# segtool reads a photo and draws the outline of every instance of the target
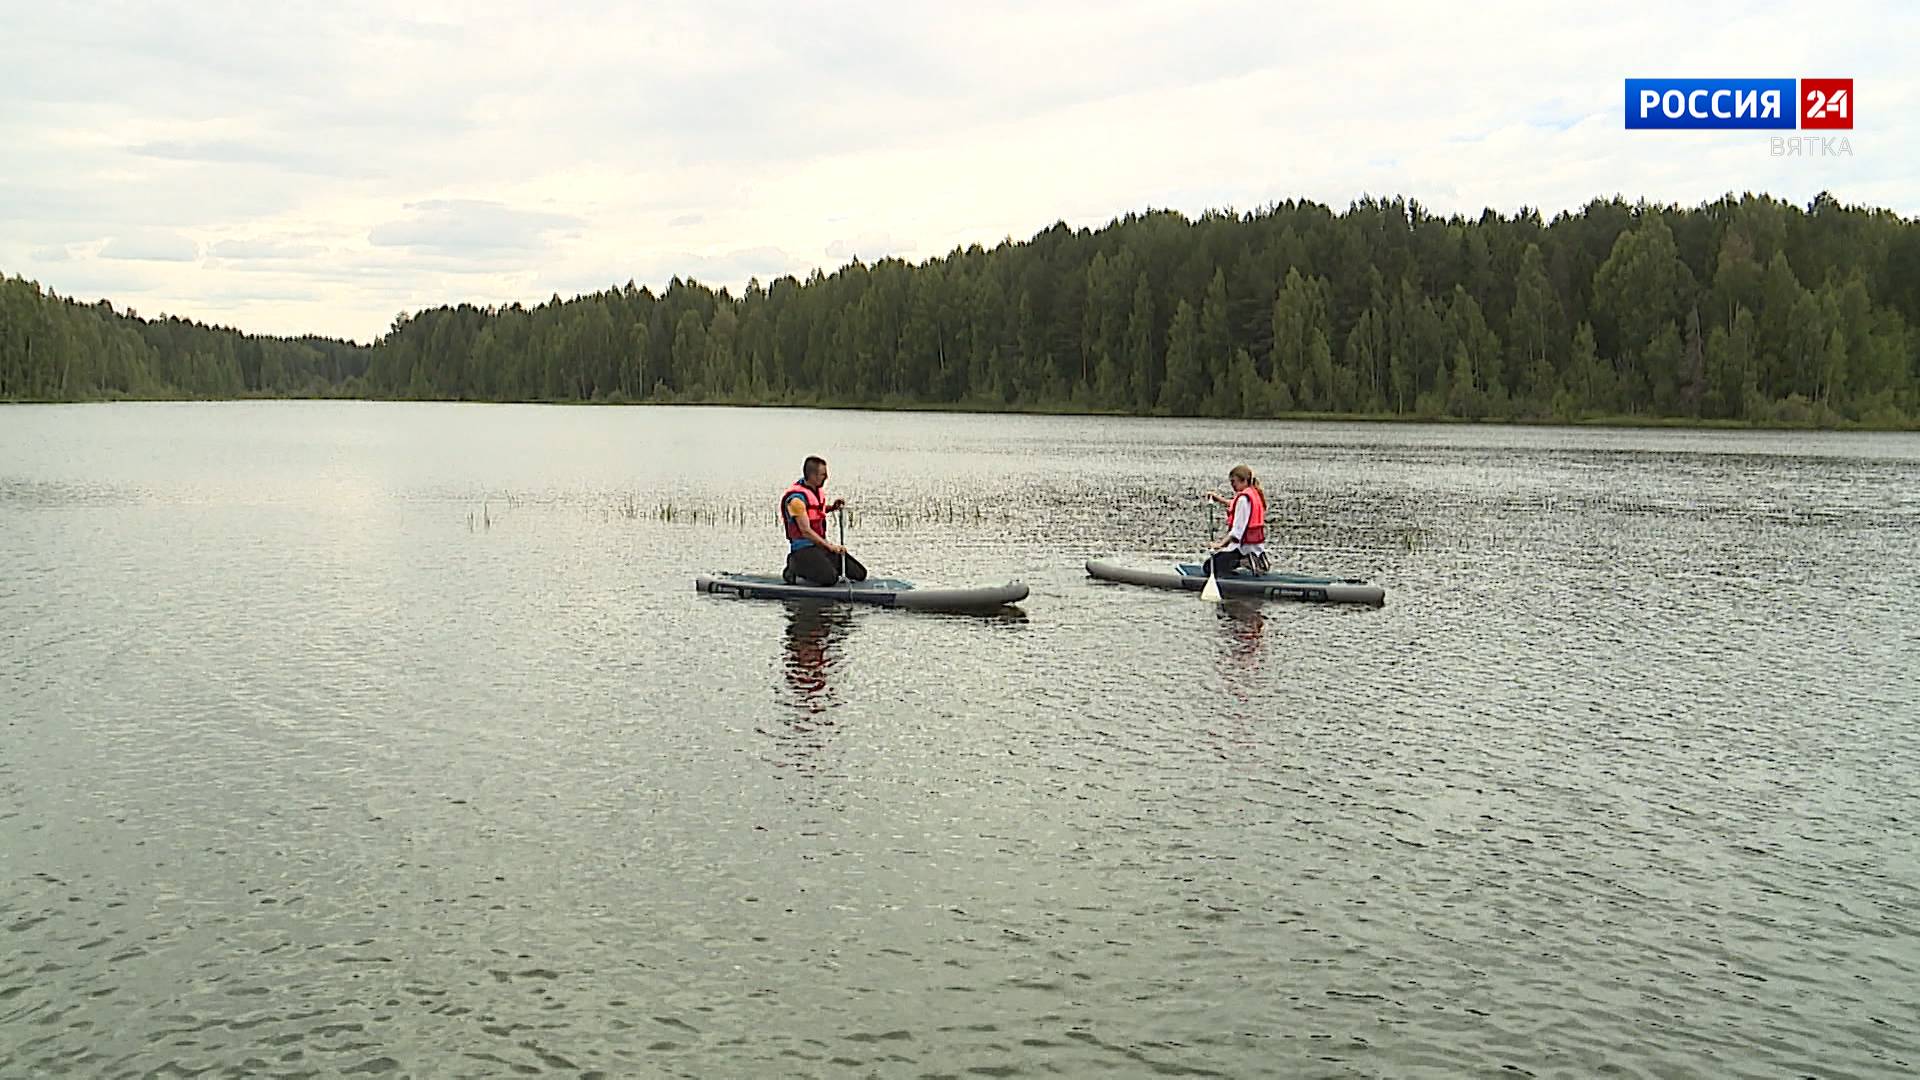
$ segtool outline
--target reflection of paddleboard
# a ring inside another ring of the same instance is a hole
[[[921,588],[910,582],[894,579],[874,579],[825,587],[805,583],[788,584],[779,576],[733,573],[698,576],[694,582],[698,592],[724,594],[755,599],[807,599],[873,604],[877,606],[950,611],[989,610],[1020,602],[1030,594],[1027,586],[1014,581],[1001,585],[948,588]]]
[[[1385,592],[1382,587],[1356,579],[1340,579],[1277,571],[1260,574],[1237,571],[1213,578],[1222,596],[1293,600],[1328,603],[1384,604]],[[1099,579],[1142,586],[1200,591],[1205,587],[1209,575],[1204,564],[1173,564],[1162,569],[1129,567],[1106,559],[1094,559],[1085,563],[1088,574]]]

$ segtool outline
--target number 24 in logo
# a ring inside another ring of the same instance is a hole
[[[1813,79],[1800,79],[1799,86],[1800,110],[1799,127],[1803,129],[1853,129],[1853,78]]]

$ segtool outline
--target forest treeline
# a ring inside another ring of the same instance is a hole
[[[1688,208],[1599,200],[1546,222],[1537,212],[1440,217],[1405,199],[1357,201],[1342,213],[1312,202],[1286,202],[1252,213],[1146,211],[1089,231],[1057,224],[1025,241],[970,247],[916,265],[892,258],[746,286],[738,295],[677,277],[661,293],[632,285],[535,305],[440,307],[401,316],[371,347],[316,337],[274,338],[63,299],[22,278],[0,279],[0,399],[322,396],[425,400],[726,402],[1065,410],[1252,418],[1305,413],[1508,419],[1634,418],[1906,427],[1920,421],[1920,224],[1883,209],[1843,206],[1824,194],[1805,207],[1753,194]]]

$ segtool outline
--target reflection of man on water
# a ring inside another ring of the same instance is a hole
[[[771,761],[777,767],[812,775],[820,765],[816,759],[833,727],[828,711],[840,704],[830,680],[830,672],[840,661],[843,635],[851,623],[851,612],[839,605],[804,600],[788,602],[788,618],[782,667],[785,685],[780,695],[786,707],[776,710],[756,729],[773,740]]]
[[[795,704],[811,712],[822,711],[833,704],[828,677],[829,669],[837,663],[839,640],[851,622],[851,612],[838,605],[805,601],[789,602],[784,669],[786,681],[795,694]]]

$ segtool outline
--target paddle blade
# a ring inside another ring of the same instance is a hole
[[[1201,592],[1201,597],[1204,601],[1212,603],[1219,603],[1222,599],[1216,580],[1210,567],[1207,581]]]

